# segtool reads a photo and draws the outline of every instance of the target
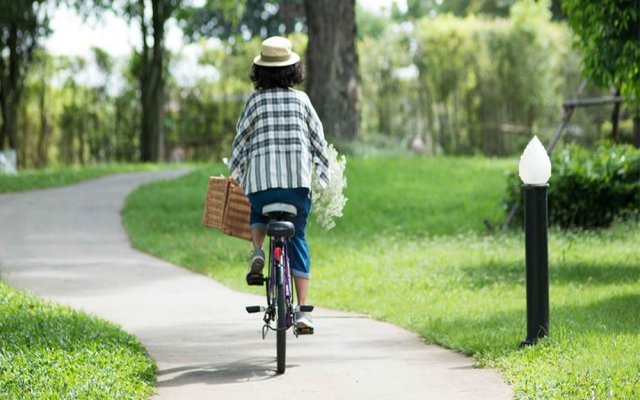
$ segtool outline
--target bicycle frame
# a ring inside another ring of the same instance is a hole
[[[278,330],[270,326],[270,323],[275,321],[276,315],[276,298],[277,288],[279,284],[284,284],[286,311],[286,329],[289,329],[293,324],[293,305],[294,301],[292,287],[291,272],[289,262],[289,242],[288,238],[280,237],[270,237],[269,266],[269,275],[266,279],[266,283],[267,309],[264,317],[265,325],[263,328],[263,339],[269,330]]]

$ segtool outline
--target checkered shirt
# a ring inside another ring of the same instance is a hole
[[[256,91],[249,96],[236,127],[237,133],[232,146],[232,152],[228,165],[233,177],[237,178],[246,194],[276,188],[311,188],[311,168],[315,166],[321,185],[325,187],[329,180],[329,164],[325,150],[326,143],[321,122],[307,95],[303,92],[292,89],[276,88]]]

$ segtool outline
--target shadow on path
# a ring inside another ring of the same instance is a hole
[[[258,359],[252,358],[222,365],[214,364],[188,365],[176,368],[172,368],[158,371],[157,374],[161,379],[157,387],[173,387],[193,384],[196,383],[212,385],[259,381],[271,379],[279,376],[273,368],[275,364],[275,358],[266,358]],[[287,368],[297,367],[297,365],[287,365]]]

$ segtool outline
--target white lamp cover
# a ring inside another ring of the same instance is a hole
[[[538,138],[534,136],[525,149],[520,159],[519,166],[519,176],[524,184],[533,185],[546,185],[551,175],[551,163],[548,155],[544,147]]]

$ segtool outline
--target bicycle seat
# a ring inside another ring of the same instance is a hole
[[[297,215],[297,209],[294,205],[283,203],[273,203],[265,205],[262,209],[262,214],[272,218],[276,217],[292,217]]]
[[[288,221],[271,221],[267,226],[267,234],[271,237],[285,237],[290,238],[295,235],[295,227],[293,223]]]

